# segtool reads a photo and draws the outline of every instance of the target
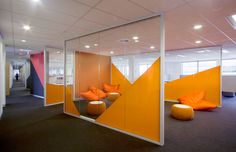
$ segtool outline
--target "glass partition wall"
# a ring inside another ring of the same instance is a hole
[[[76,38],[65,41],[65,90],[65,105],[64,109],[65,113],[87,120],[100,125],[105,126],[154,143],[162,145],[164,144],[163,128],[164,120],[163,108],[164,108],[162,74],[164,58],[164,33],[163,18],[158,15],[104,30]]]
[[[59,49],[51,48],[45,48],[44,52],[45,58],[45,102],[45,106],[59,104],[59,103],[63,103],[64,99],[64,59],[63,50]]]
[[[222,47],[220,46],[215,46],[211,47],[197,48],[178,50],[168,51],[166,51],[165,57],[166,55],[165,66],[166,67],[165,74],[165,81],[169,82],[183,77],[189,75],[195,74],[199,72],[207,70],[215,67],[221,65],[221,57],[222,51],[221,53]]]

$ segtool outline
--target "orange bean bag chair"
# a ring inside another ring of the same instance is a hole
[[[104,83],[103,82],[103,87],[104,91],[108,93],[111,92],[115,92],[120,93],[119,87],[120,87],[119,83],[118,85],[112,85]]]
[[[213,104],[208,101],[204,100],[205,92],[203,91],[198,91],[200,92],[195,92],[185,96],[181,97],[177,99],[181,104],[185,104],[190,106],[193,107],[194,110],[211,110],[217,108],[217,106]]]
[[[90,89],[93,93],[99,97],[99,99],[102,99],[107,97],[107,94],[103,92],[103,91],[99,89],[94,86],[93,86],[91,87],[90,88]]]
[[[90,90],[89,91],[80,93],[81,96],[86,99],[89,100],[93,101],[94,100],[99,100],[99,97]]]

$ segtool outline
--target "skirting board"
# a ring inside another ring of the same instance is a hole
[[[45,98],[42,96],[32,94],[32,96],[43,99]]]
[[[161,143],[147,138],[137,135],[131,133],[115,128],[111,127],[107,125],[103,124],[100,123],[95,121],[94,119],[88,118],[84,116],[78,116],[65,112],[64,112],[65,114],[81,119],[92,123],[97,125],[102,126],[115,131],[131,136],[145,141],[158,145],[163,146],[163,144],[161,144]]]
[[[52,104],[45,104],[46,108],[48,106],[58,105],[59,104],[64,104],[63,100],[62,102],[60,102]]]

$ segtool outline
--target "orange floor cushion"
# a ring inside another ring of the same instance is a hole
[[[204,100],[202,100],[197,103],[199,104],[194,105],[193,108],[195,110],[212,110],[216,108],[217,108],[217,106],[213,104],[208,101]]]
[[[99,97],[90,90],[89,91],[80,93],[80,95],[84,98],[88,100],[99,100]]]
[[[103,91],[99,89],[94,86],[93,86],[91,87],[90,88],[90,89],[93,93],[99,97],[99,99],[102,99],[107,97],[107,94],[103,92]]]
[[[181,104],[185,104],[190,106],[193,107],[194,110],[211,110],[217,108],[217,106],[213,104],[208,101],[204,100],[205,92],[203,91],[198,91],[200,92],[195,92],[185,96],[181,97],[177,99]]]
[[[116,92],[120,93],[119,87],[120,87],[119,83],[118,85],[112,85],[104,83],[103,86],[104,91],[109,92],[107,93],[112,92]]]

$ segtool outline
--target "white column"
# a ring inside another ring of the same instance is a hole
[[[1,107],[5,106],[6,102],[5,86],[5,63],[6,57],[4,43],[3,45],[1,34],[0,37],[0,117],[2,116],[3,108]]]

